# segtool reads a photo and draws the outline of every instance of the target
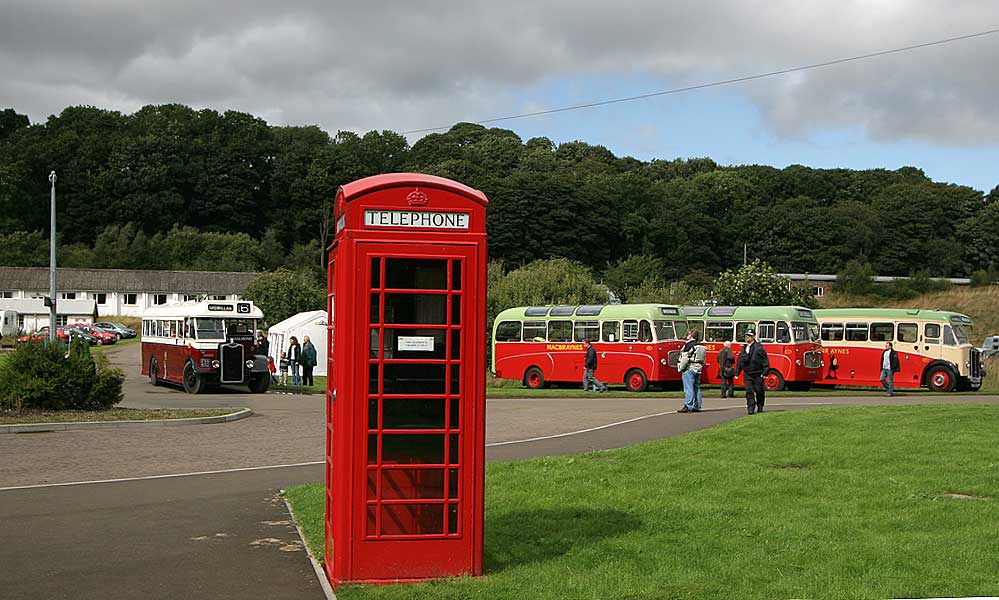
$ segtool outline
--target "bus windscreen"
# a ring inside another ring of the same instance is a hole
[[[223,320],[218,318],[196,318],[196,339],[203,340],[221,340],[225,338],[225,334]]]

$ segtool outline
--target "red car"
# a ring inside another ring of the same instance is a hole
[[[48,339],[49,335],[49,329],[47,325],[29,335],[22,336],[17,339],[18,342],[38,341]],[[58,327],[56,333],[57,339],[69,342],[69,333],[67,329],[63,327]]]
[[[88,324],[79,323],[70,324],[68,327],[80,329],[97,339],[97,343],[101,345],[115,344],[118,340],[118,335]]]

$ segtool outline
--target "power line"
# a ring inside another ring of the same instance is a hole
[[[791,73],[862,60],[970,39],[999,33],[999,28],[975,33],[887,50],[811,64],[762,73],[644,94],[633,96],[587,103],[487,119],[471,121],[476,124],[484,124],[571,111],[675,94],[755,80]],[[404,135],[444,130],[452,126],[448,125],[400,132]]]

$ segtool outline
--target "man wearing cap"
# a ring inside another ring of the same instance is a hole
[[[763,380],[763,376],[770,368],[768,356],[762,344],[757,341],[754,330],[750,329],[745,333],[745,344],[742,349],[737,360],[735,375],[737,378],[740,373],[745,372],[744,379],[748,414],[752,415],[758,412],[763,412],[765,401],[765,388]]]

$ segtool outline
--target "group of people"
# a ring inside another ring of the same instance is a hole
[[[747,409],[749,415],[763,412],[765,403],[764,375],[770,369],[769,358],[763,344],[757,341],[754,329],[746,332],[745,344],[737,358],[733,353],[730,341],[726,341],[718,357],[722,380],[721,397],[734,397],[734,379],[744,373]],[[702,404],[701,377],[706,358],[706,347],[700,342],[698,331],[691,330],[681,351],[677,367],[681,374],[685,399],[684,406],[677,412],[684,413],[700,412]],[[591,388],[596,392],[605,392],[608,388],[607,384],[598,380],[595,375],[598,363],[598,355],[590,340],[583,340],[585,351],[583,385],[584,393]]]
[[[304,336],[301,345],[296,336],[290,336],[288,349],[281,352],[279,361],[275,362],[274,358],[269,353],[269,343],[263,331],[258,331],[256,343],[253,347],[253,353],[267,356],[272,383],[284,385],[288,385],[288,375],[291,374],[291,386],[314,386],[313,370],[317,363],[317,351],[309,336]]]
[[[745,335],[745,343],[737,358],[732,350],[730,341],[725,341],[718,355],[721,383],[721,398],[734,397],[734,379],[744,373],[747,411],[749,415],[763,412],[765,403],[765,393],[764,376],[770,367],[769,358],[763,344],[756,340],[755,330],[748,330]],[[681,373],[685,399],[684,406],[677,412],[682,413],[700,412],[702,403],[701,377],[706,358],[706,347],[700,342],[698,331],[691,330],[680,353],[678,369]]]

